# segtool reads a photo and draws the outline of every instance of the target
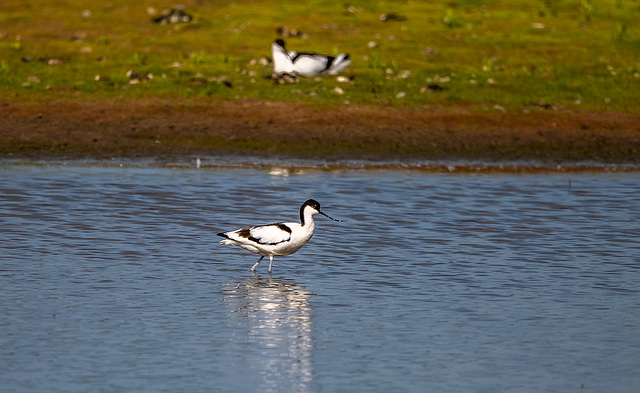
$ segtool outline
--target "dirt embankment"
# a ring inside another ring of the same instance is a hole
[[[399,109],[393,108],[347,106],[327,109],[301,103],[248,100],[225,101],[195,100],[188,101],[143,99],[139,101],[79,102],[62,100],[44,103],[0,101],[0,158],[69,158],[146,157],[224,154],[275,154],[302,157],[462,159],[508,160],[535,159],[562,161],[591,160],[602,162],[640,163],[640,114],[573,112],[533,109],[528,113],[503,113],[497,110],[482,111],[456,107],[446,108],[434,107]]]

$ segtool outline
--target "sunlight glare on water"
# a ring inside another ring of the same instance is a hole
[[[183,169],[0,165],[0,371],[2,392],[44,391],[57,392],[113,391],[160,392],[190,391],[337,392],[372,391],[441,392],[552,391],[635,392],[639,387],[640,339],[637,327],[640,323],[640,181],[636,173],[590,173],[541,175],[477,174],[455,175],[396,170],[313,171],[300,175],[251,169]],[[248,225],[298,220],[299,205],[308,198],[318,199],[326,213],[345,222],[337,223],[316,215],[316,233],[310,243],[292,256],[275,258],[272,277],[263,262],[254,276],[248,270],[259,257],[239,248],[220,245],[216,233]]]

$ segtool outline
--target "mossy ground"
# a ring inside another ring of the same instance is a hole
[[[536,103],[591,110],[636,111],[640,100],[640,3],[636,0],[567,0],[554,2],[543,0],[508,1],[504,0],[392,1],[354,1],[349,3],[329,1],[219,1],[183,0],[184,10],[195,17],[192,23],[160,25],[152,22],[152,17],[173,6],[174,1],[158,0],[151,3],[134,3],[125,0],[95,1],[4,0],[0,6],[0,86],[4,96],[33,99],[70,95],[80,100],[113,97],[165,96],[172,97],[213,96],[226,99],[255,98],[274,100],[301,100],[316,103],[420,106],[426,104],[500,106],[506,109],[521,109]],[[251,60],[270,55],[270,46],[280,25],[301,30],[307,38],[288,38],[289,48],[333,54],[349,51],[354,61],[344,74],[353,78],[352,84],[338,84],[334,78],[302,79],[299,84],[278,86],[263,77],[270,74],[270,66],[251,65]],[[153,74],[153,79],[131,86],[127,71]],[[395,13],[401,20],[380,21],[381,14]],[[437,84],[447,90],[428,93],[429,84]],[[337,85],[345,92],[341,96],[332,91]],[[219,82],[223,78],[232,83],[230,88]]]

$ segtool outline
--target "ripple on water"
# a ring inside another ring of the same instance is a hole
[[[187,165],[39,165],[0,165],[0,218],[3,230],[0,246],[0,347],[1,385],[8,391],[87,391],[98,390],[183,391],[254,391],[365,391],[572,391],[582,386],[593,391],[633,392],[640,383],[637,374],[639,280],[640,186],[635,173],[533,171],[528,175],[466,171],[460,174],[400,166],[365,171],[354,166],[308,165],[275,172],[238,162],[219,164],[203,159],[201,169],[189,169]],[[299,204],[310,197],[319,200],[329,215],[346,221],[338,224],[318,216],[317,231],[310,243],[294,255],[275,259],[273,276],[248,271],[258,257],[243,250],[219,245],[215,233],[245,225],[297,220]]]

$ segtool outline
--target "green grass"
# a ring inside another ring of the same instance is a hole
[[[273,100],[298,100],[320,104],[390,105],[394,106],[461,105],[483,108],[521,109],[535,103],[547,103],[570,109],[631,112],[639,110],[640,98],[640,0],[544,0],[348,1],[220,1],[184,0],[185,11],[195,16],[195,23],[163,26],[151,22],[147,7],[153,6],[159,14],[176,2],[163,0],[134,4],[129,1],[55,0],[3,0],[0,4],[0,95],[7,100],[48,100],[61,97],[82,100],[149,97],[182,98],[210,96],[223,99],[254,98]],[[287,38],[288,48],[334,54],[349,51],[354,61],[343,75],[354,78],[351,84],[339,84],[334,77],[301,80],[295,85],[276,85],[266,77],[272,68],[249,64],[251,60],[270,55],[270,47],[279,25],[299,29],[309,38]],[[129,85],[128,71],[153,74],[153,79]],[[406,20],[383,22],[378,18],[383,12],[406,16]],[[447,89],[439,92],[424,92],[427,85],[435,83]],[[345,94],[335,94],[334,87],[340,87]],[[224,79],[233,83],[229,88],[220,81]],[[371,40],[378,44],[373,49],[367,45]]]

